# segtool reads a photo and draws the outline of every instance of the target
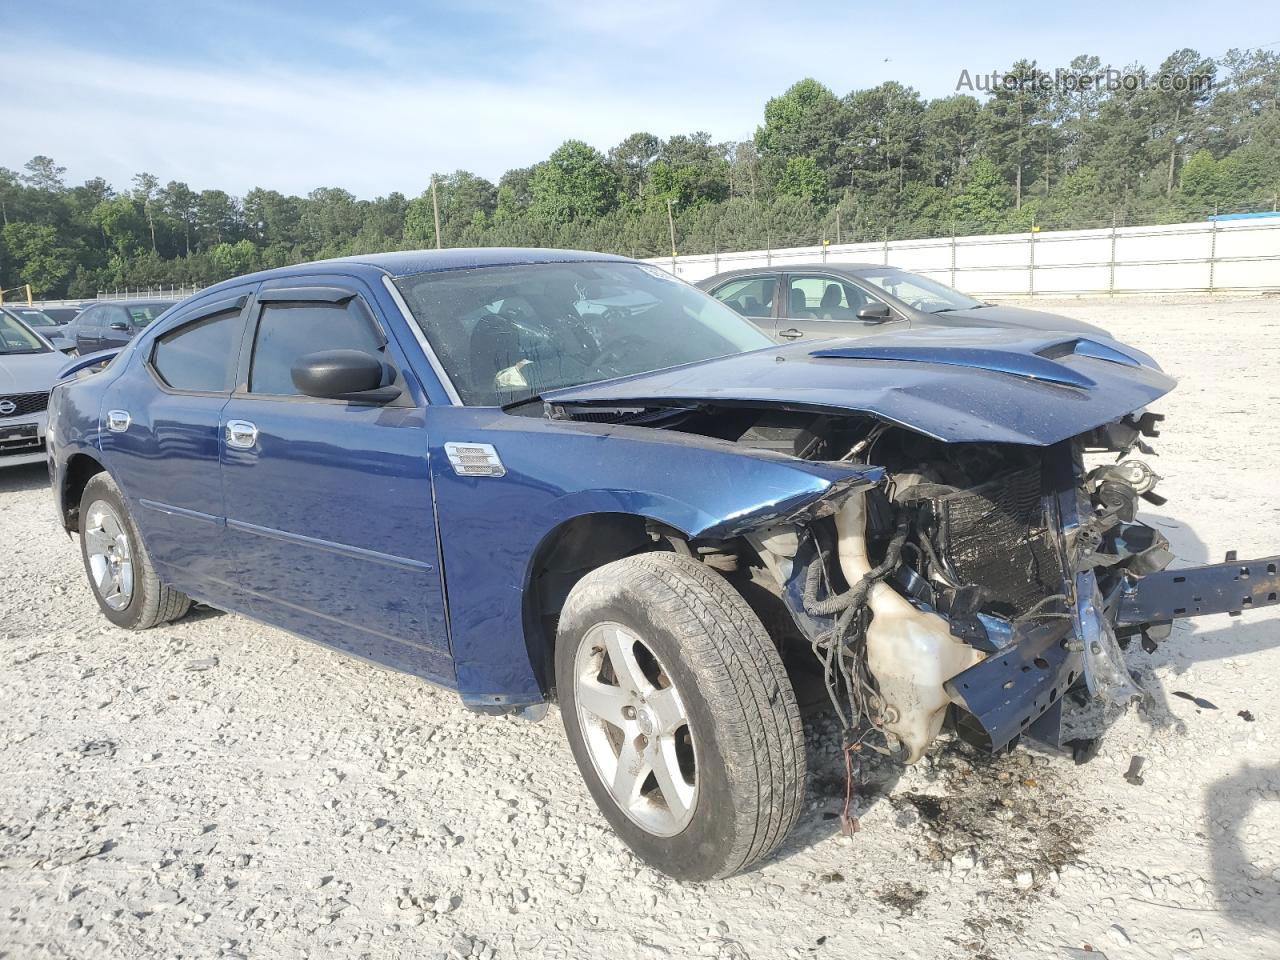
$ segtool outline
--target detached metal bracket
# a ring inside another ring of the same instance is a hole
[[[1280,604],[1280,556],[1240,562],[1235,559],[1233,550],[1225,563],[1161,571],[1126,583],[1120,594],[1117,624],[1136,624],[1221,613],[1238,614],[1247,609]]]

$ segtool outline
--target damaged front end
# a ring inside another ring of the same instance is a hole
[[[1063,698],[1075,690],[1120,705],[1140,696],[1123,661],[1122,647],[1137,637],[1148,650],[1169,634],[1172,619],[1277,603],[1276,559],[1166,571],[1173,557],[1165,537],[1136,518],[1140,501],[1164,503],[1154,489],[1159,476],[1143,461],[1161,418],[1143,409],[1174,385],[1146,355],[1116,343],[1040,335],[977,333],[965,340],[930,335],[814,348],[798,345],[670,372],[562,392],[547,399],[547,416],[693,432],[760,450],[860,470],[865,482],[839,489],[759,526],[693,549],[725,570],[744,562],[760,568],[755,580],[780,598],[814,657],[846,735],[914,763],[948,723],[962,737],[993,752],[1011,747],[1024,734],[1058,746]]]
[[[1141,696],[1123,661],[1121,647],[1137,636],[1148,649],[1167,635],[1173,618],[1277,603],[1276,560],[1165,571],[1173,556],[1162,533],[1136,519],[1139,500],[1164,503],[1154,489],[1158,478],[1147,464],[1130,456],[1156,433],[1157,416],[1131,417],[1047,447],[938,443],[903,430],[871,429],[875,462],[887,470],[881,485],[855,491],[791,532],[773,527],[751,538],[767,566],[779,576],[784,597],[821,662],[832,700],[849,730],[860,721],[883,734],[889,751],[913,763],[949,721],[961,737],[990,751],[1008,748],[1024,735],[1058,746],[1063,697],[1078,688],[1105,702],[1125,704]],[[1088,468],[1085,462],[1117,454],[1118,461]]]

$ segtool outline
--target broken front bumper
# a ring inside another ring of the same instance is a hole
[[[1195,567],[1166,570],[1137,579],[1129,579],[1122,587],[1116,622],[1120,625],[1135,625],[1217,613],[1238,614],[1246,610],[1280,603],[1280,556],[1241,562],[1230,553],[1224,563]]]
[[[1083,599],[1071,617],[1011,627],[1001,638],[999,630],[993,632],[1002,641],[986,659],[948,681],[945,690],[962,712],[957,726],[967,738],[994,751],[1007,746],[1023,734],[1058,747],[1062,697],[1072,688],[1080,685],[1089,669],[1106,669],[1105,647],[1115,627],[1141,628],[1183,618],[1225,613],[1234,615],[1248,609],[1280,604],[1280,556],[1241,562],[1233,558],[1218,564],[1167,570],[1137,578],[1126,575],[1106,603],[1097,595],[1092,571],[1078,575],[1075,593]]]

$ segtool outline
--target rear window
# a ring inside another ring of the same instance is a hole
[[[134,326],[143,327],[148,325],[173,304],[167,303],[160,304],[138,305],[125,307]]]
[[[41,310],[29,308],[9,308],[24,321],[31,326],[36,327],[51,327],[57,325],[56,321]]]

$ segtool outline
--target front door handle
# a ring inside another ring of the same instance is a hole
[[[793,328],[781,331],[778,335],[781,337],[789,339],[796,339],[802,337],[803,333],[799,329]]]
[[[253,423],[242,420],[229,420],[225,425],[225,438],[228,446],[240,449],[251,449],[256,446],[258,435],[258,428]]]

